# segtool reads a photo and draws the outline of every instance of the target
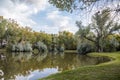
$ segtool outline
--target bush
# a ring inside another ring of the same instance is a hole
[[[27,52],[31,52],[32,51],[32,47],[30,43],[28,42],[27,41],[24,45],[24,51]]]
[[[18,43],[16,47],[15,45],[16,49],[15,51],[19,52],[23,52],[24,50],[23,44],[22,43]]]
[[[118,48],[120,44],[119,43],[115,38],[111,38],[113,39],[108,39],[105,41],[104,42],[103,47],[103,51],[106,52],[110,52],[117,51]]]
[[[15,48],[16,46],[14,42],[14,44],[10,42],[9,42],[6,47],[7,52],[8,51],[12,51],[15,52]]]
[[[85,43],[80,43],[77,47],[77,52],[80,54],[84,55],[94,50],[93,49],[93,48],[91,44]]]
[[[49,47],[49,51],[52,52],[64,52],[64,45],[61,45],[53,44]]]
[[[16,51],[16,45],[14,44],[13,43],[11,51],[14,51],[12,52]]]
[[[34,49],[38,49],[40,53],[41,52],[46,52],[47,51],[47,47],[43,42],[39,41],[40,42],[35,43],[33,46]]]
[[[32,47],[30,43],[28,42],[24,43],[26,44],[18,43],[12,43],[8,45],[7,49],[8,51],[17,52],[24,52],[22,51],[27,52],[31,52],[32,51]]]

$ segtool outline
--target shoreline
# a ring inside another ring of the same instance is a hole
[[[45,78],[39,79],[40,80],[67,80],[65,79],[70,80],[119,80],[120,78],[120,72],[119,74],[120,70],[120,52],[114,52],[110,53],[109,52],[105,53],[91,53],[87,55],[94,57],[98,57],[105,56],[110,58],[112,60],[104,63],[101,63],[97,65],[92,65],[88,66],[80,67],[74,70],[71,70],[60,73],[53,74]]]

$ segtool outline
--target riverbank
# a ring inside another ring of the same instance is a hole
[[[96,57],[97,56],[106,56],[111,58],[111,61],[110,62],[102,63],[97,65],[93,65],[85,67],[81,67],[77,69],[63,72],[61,73],[54,74],[46,78],[40,79],[41,80],[120,80],[120,52],[116,52],[112,53],[92,53],[88,54],[88,55]]]
[[[68,53],[77,53],[77,51],[75,50],[66,50],[63,52]]]

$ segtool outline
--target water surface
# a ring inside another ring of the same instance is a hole
[[[62,71],[74,69],[81,66],[93,65],[101,63],[109,60],[109,59],[102,57],[101,58],[99,57],[94,58],[89,56],[84,56],[72,53],[45,53],[39,54],[41,53],[34,55],[36,54],[28,53],[4,53],[4,57],[5,56],[7,57],[3,59],[0,59],[0,69],[4,74],[2,77],[0,74],[0,78],[6,80],[12,79],[15,80],[37,80],[37,79],[45,77],[51,74],[57,73],[58,72],[62,72]]]

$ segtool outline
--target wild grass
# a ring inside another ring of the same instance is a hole
[[[45,78],[39,80],[120,80],[120,52],[114,52],[112,53],[92,53],[88,54],[88,55],[96,57],[97,56],[107,56],[112,59],[111,60],[111,61],[103,63],[97,65],[93,65],[84,67],[80,67],[74,70],[67,71],[60,73],[54,74]]]

